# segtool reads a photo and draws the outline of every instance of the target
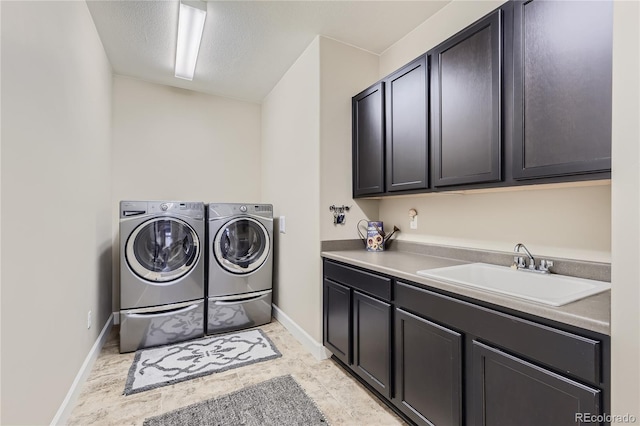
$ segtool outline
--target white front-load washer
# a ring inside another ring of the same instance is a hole
[[[120,352],[128,352],[143,348],[187,340],[204,335],[205,259],[203,244],[205,240],[205,215],[204,204],[199,202],[145,201],[121,201],[120,209]]]
[[[273,207],[269,204],[209,203],[207,210],[208,273],[207,284],[207,317],[206,334],[213,334],[247,328],[271,322],[273,254]]]

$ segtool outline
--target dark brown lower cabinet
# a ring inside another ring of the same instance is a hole
[[[392,399],[392,332],[391,279],[383,276],[338,263],[324,260],[323,307],[323,344],[342,362],[378,393],[388,399]]]
[[[323,336],[324,344],[344,367],[411,424],[422,426],[554,426],[592,424],[587,421],[610,412],[610,337],[604,335],[531,317],[525,317],[439,292],[427,286],[406,282],[365,269],[325,259],[324,264]]]
[[[580,421],[580,414],[585,413],[596,416],[601,414],[601,391],[562,376],[482,343],[474,341],[472,351],[473,362],[472,393],[473,408],[472,412],[473,424],[477,426],[510,426],[514,425],[529,426],[551,425],[556,426],[573,426],[584,423]]]
[[[391,305],[366,295],[357,291],[353,291],[353,368],[357,374],[381,394],[387,398],[391,398],[391,363],[390,359],[391,351]]]
[[[339,359],[346,364],[351,363],[351,329],[350,325],[351,313],[351,297],[349,288],[326,279],[324,279],[323,294],[324,292],[323,315],[323,338],[325,346]]]
[[[397,406],[418,425],[462,425],[462,334],[441,326],[420,317],[396,308],[395,312],[396,394]]]

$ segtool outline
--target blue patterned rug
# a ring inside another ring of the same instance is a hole
[[[196,340],[154,348],[140,350],[136,352],[134,361],[129,371],[123,395],[128,395],[231,369],[254,363],[273,359],[281,356],[280,352],[261,330],[255,329],[230,334],[211,336]]]

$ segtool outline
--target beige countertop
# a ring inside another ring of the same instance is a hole
[[[344,250],[342,251],[324,251],[320,254],[326,258],[389,275],[434,289],[441,290],[501,307],[600,333],[610,336],[610,291],[602,293],[558,307],[548,306],[471,288],[451,284],[417,275],[417,271],[461,264],[469,262],[446,258],[411,253],[402,251],[368,252],[364,250]]]

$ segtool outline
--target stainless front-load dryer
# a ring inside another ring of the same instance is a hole
[[[204,335],[205,259],[203,244],[205,240],[205,215],[204,204],[200,202],[122,201],[120,205],[120,352],[129,352],[142,348],[187,340]]]
[[[247,328],[271,322],[273,243],[273,207],[269,204],[230,204],[210,203],[207,209],[208,272],[207,303],[207,321],[206,334],[212,334]]]

